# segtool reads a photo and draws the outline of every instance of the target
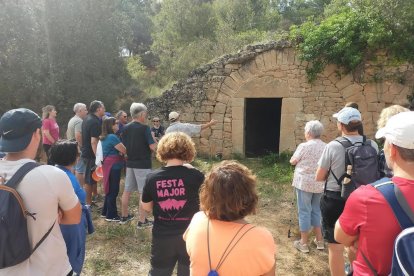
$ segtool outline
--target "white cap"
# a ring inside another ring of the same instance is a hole
[[[333,114],[333,117],[337,119],[340,122],[347,125],[352,121],[361,121],[361,116],[360,112],[356,109],[351,107],[345,107],[342,109],[337,113]]]
[[[375,136],[375,139],[384,138],[391,143],[402,148],[409,149],[414,149],[414,112],[408,111],[410,112],[402,112],[395,115],[389,118],[385,127],[378,130]]]
[[[177,112],[173,111],[169,113],[169,119],[170,121],[174,121],[178,119],[176,118],[178,118],[180,114]]]

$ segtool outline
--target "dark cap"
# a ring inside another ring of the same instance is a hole
[[[18,152],[22,151],[27,148],[31,140],[33,134],[35,130],[42,127],[42,123],[41,119],[37,114],[30,110],[25,108],[17,108],[9,111],[3,114],[3,115],[0,119],[0,151],[5,152]]]

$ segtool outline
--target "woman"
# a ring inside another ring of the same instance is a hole
[[[377,122],[377,129],[384,128],[389,118],[397,114],[402,112],[406,112],[410,111],[409,109],[399,105],[393,105],[383,109],[380,114],[379,118]],[[393,174],[392,170],[387,166],[384,153],[384,152],[383,148],[379,153],[379,169],[381,178],[386,177],[390,178],[394,175]]]
[[[207,176],[201,188],[200,195],[201,212],[196,213],[184,235],[187,251],[190,257],[191,265],[191,275],[218,275],[242,275],[275,275],[275,245],[272,235],[267,229],[255,226],[246,221],[245,217],[256,212],[258,197],[256,191],[256,178],[249,169],[235,161],[224,161],[214,167]]]
[[[321,229],[321,220],[320,201],[324,187],[324,183],[315,181],[315,175],[317,168],[317,163],[321,156],[326,144],[320,139],[323,129],[323,125],[317,120],[307,122],[305,126],[305,136],[306,142],[300,144],[291,158],[290,163],[296,166],[294,174],[292,186],[294,186],[296,191],[298,208],[299,226],[301,234],[301,239],[294,242],[294,247],[304,253],[309,253],[309,247],[308,242],[310,229],[313,227],[316,236],[314,240],[317,249],[324,250],[324,244]]]
[[[74,225],[66,225],[60,224],[61,231],[66,244],[68,257],[73,270],[78,276],[81,273],[85,257],[86,230],[90,234],[94,232],[94,228],[92,222],[90,213],[85,204],[86,193],[80,185],[76,177],[72,172],[72,167],[76,162],[78,155],[78,147],[76,141],[66,140],[59,140],[53,144],[50,150],[50,161],[55,164],[68,175],[69,179],[70,179],[75,192],[82,206],[82,214],[81,223]]]
[[[142,208],[148,212],[152,211],[154,216],[154,222],[152,234],[151,259],[151,269],[148,275],[171,275],[175,265],[178,261],[177,271],[177,275],[189,275],[189,259],[182,236],[189,224],[194,214],[199,211],[199,199],[198,195],[199,189],[204,179],[204,175],[198,170],[187,163],[193,161],[196,153],[194,144],[189,136],[181,132],[173,132],[164,136],[159,142],[157,150],[157,159],[166,165],[149,174],[147,177],[142,196]]]
[[[112,117],[108,117],[103,120],[101,136],[100,137],[100,141],[102,145],[102,151],[103,159],[102,163],[103,175],[103,184],[105,195],[104,205],[102,211],[101,216],[105,218],[106,221],[111,222],[119,222],[120,218],[117,211],[116,199],[118,195],[121,175],[121,171],[124,165],[124,159],[122,155],[126,154],[126,148],[115,133],[117,132],[119,127],[116,119]]]
[[[59,127],[56,121],[57,112],[54,106],[52,105],[48,105],[42,108],[42,117],[43,119],[42,124],[43,144],[43,148],[46,154],[47,158],[47,164],[51,164],[49,157],[49,152],[51,147],[59,138]]]

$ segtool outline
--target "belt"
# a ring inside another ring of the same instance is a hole
[[[325,190],[324,194],[328,197],[330,198],[344,200],[341,196],[341,192],[339,191],[333,191]]]

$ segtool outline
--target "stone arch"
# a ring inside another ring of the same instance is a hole
[[[184,122],[204,123],[214,118],[219,122],[210,129],[202,132],[200,136],[194,138],[200,153],[210,156],[221,152],[226,159],[235,154],[244,155],[244,104],[246,98],[282,98],[281,125],[279,151],[294,150],[299,143],[303,141],[303,128],[306,121],[316,119],[321,121],[325,127],[324,141],[328,141],[337,135],[336,124],[331,115],[342,108],[346,102],[354,101],[358,103],[363,117],[366,134],[372,137],[380,110],[384,107],[393,104],[406,104],[406,98],[414,84],[413,66],[409,64],[402,64],[398,66],[390,66],[386,64],[366,63],[361,82],[356,82],[351,74],[341,75],[339,69],[333,65],[328,65],[313,84],[307,83],[306,62],[301,62],[294,48],[286,40],[251,46],[236,54],[222,57],[212,63],[203,66],[193,71],[186,80],[174,85],[172,89],[165,91],[161,97],[147,101],[150,114],[161,116],[166,121],[169,112],[173,110],[180,111]],[[404,84],[399,83],[393,74],[397,72],[406,79]],[[380,72],[384,77],[382,81],[372,82],[372,77]]]

